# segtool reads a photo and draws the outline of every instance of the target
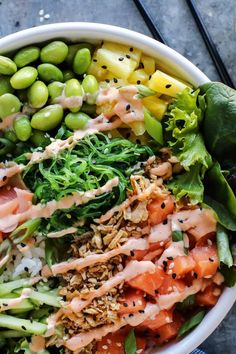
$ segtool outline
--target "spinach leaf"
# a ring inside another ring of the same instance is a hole
[[[183,302],[177,303],[176,308],[181,311],[184,311],[190,309],[188,308],[194,306],[195,302],[195,297],[197,297],[193,294],[194,295],[189,295]]]
[[[204,95],[206,103],[206,107],[204,117],[203,128],[204,140],[210,153],[217,158],[219,162],[223,162],[227,158],[231,158],[236,161],[235,153],[236,147],[236,91],[233,89],[219,82],[211,82],[200,86],[200,93]]]
[[[177,337],[181,337],[182,336],[198,325],[203,319],[205,315],[205,311],[201,311],[199,312],[184,323],[179,330],[178,333]]]
[[[220,225],[218,225],[217,228],[217,232],[216,236],[217,240],[217,247],[219,259],[220,262],[230,267],[233,265],[233,260],[232,255],[230,249],[229,242],[229,238],[227,233],[225,229]]]
[[[175,176],[168,184],[168,188],[172,191],[175,196],[178,201],[182,198],[187,197],[191,200],[192,204],[196,204],[202,201],[203,197],[204,187],[200,177],[200,167],[199,165],[195,165],[190,168],[190,171],[188,171],[182,174]]]
[[[125,339],[125,344],[124,342],[125,349],[125,353],[128,354],[135,354],[137,349],[136,343],[136,339],[135,335],[134,330],[131,330]]]
[[[220,202],[207,195],[205,195],[204,198],[204,203],[209,207],[215,212],[215,216],[219,223],[227,229],[232,231],[236,231],[236,219],[232,216],[231,215],[224,205]]]
[[[236,268],[234,267],[229,268],[228,266],[222,266],[220,270],[224,277],[225,281],[226,282],[224,282],[227,287],[233,287],[236,283]]]
[[[224,210],[219,204],[222,204],[229,214],[228,222],[231,219],[231,228],[235,226],[234,224],[236,221],[236,197],[233,192],[231,188],[225,178],[221,170],[219,163],[215,162],[211,168],[207,171],[205,181],[206,190],[206,194],[219,203],[212,203],[212,208],[216,207],[216,213],[219,212],[219,214],[223,212],[224,214]],[[221,219],[223,217],[218,217]]]

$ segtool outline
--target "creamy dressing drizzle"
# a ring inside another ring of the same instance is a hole
[[[176,242],[172,242],[170,246],[163,251],[162,255],[157,262],[158,265],[162,265],[163,263],[163,261],[167,260],[167,257],[172,257],[174,258],[178,256],[184,256],[185,254],[184,246],[184,242],[182,241],[180,241]]]
[[[160,223],[152,227],[150,233],[148,240],[151,243],[160,242],[166,240],[171,237],[172,232],[171,229],[171,225],[169,217],[167,223],[167,224]]]
[[[10,167],[10,165],[7,167],[3,166],[3,164],[0,165],[0,187],[7,184],[9,179],[10,178],[17,174],[18,174],[23,171],[24,166],[23,165],[19,165],[14,163],[12,163]]]
[[[76,313],[81,311],[92,302],[94,298],[100,297],[124,281],[127,281],[143,273],[147,272],[151,273],[155,271],[156,267],[153,262],[147,261],[130,261],[124,269],[124,270],[118,273],[105,282],[99,289],[90,292],[90,293],[85,300],[81,300],[80,297],[74,297],[68,306],[69,309]]]
[[[67,108],[69,109],[74,108],[78,108],[82,106],[83,101],[83,97],[81,96],[73,96],[67,97],[64,95],[62,95],[56,98],[58,99],[54,100],[59,104],[65,109]]]
[[[65,209],[69,209],[74,205],[78,206],[79,205],[84,204],[98,196],[102,194],[110,191],[119,184],[119,180],[117,176],[107,182],[105,185],[97,189],[90,190],[85,192],[78,192],[74,193],[70,196],[65,197],[58,201],[54,200],[49,202],[45,204],[40,203],[36,205],[32,205],[29,209],[21,213],[10,215],[0,219],[0,231],[5,231],[21,222],[31,219],[40,218],[49,218],[56,210]]]
[[[80,258],[75,260],[63,262],[58,264],[52,265],[51,270],[52,274],[54,275],[67,273],[68,271],[75,270],[78,272],[82,269],[86,267],[94,265],[98,263],[103,263],[107,262],[110,258],[114,257],[120,254],[124,254],[129,255],[131,250],[143,250],[148,248],[148,242],[144,239],[138,239],[130,238],[125,244],[120,247],[107,252],[102,254],[95,254],[89,255],[84,258]]]
[[[5,299],[5,304],[0,305],[0,312],[6,311],[10,309],[12,309],[19,305],[24,299],[29,298],[30,295],[32,291],[32,289],[28,288],[24,288],[22,292],[20,297],[16,298]]]
[[[74,227],[70,227],[66,229],[65,229],[55,232],[48,233],[47,236],[49,238],[59,238],[69,234],[73,234],[73,233],[77,232],[78,229]]]
[[[19,114],[20,114],[22,113],[18,112],[16,113],[15,113],[11,115],[4,118],[3,119],[0,123],[0,130],[2,131],[7,130],[7,129],[12,127],[14,121]]]
[[[36,353],[39,354],[44,351],[46,342],[44,337],[40,336],[33,335],[35,336],[32,336],[30,345],[29,346],[29,347],[31,351]]]

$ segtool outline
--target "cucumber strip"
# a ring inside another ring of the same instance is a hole
[[[10,293],[16,289],[22,288],[23,287],[27,287],[32,285],[32,280],[30,279],[24,278],[26,279],[21,279],[17,280],[2,284],[0,284],[0,295],[1,297],[5,295]]]
[[[17,297],[15,298],[8,298],[0,299],[0,306],[1,310],[4,310],[4,307],[7,307],[7,310],[11,309],[23,311],[23,312],[31,310],[34,308],[33,304],[27,299],[22,299],[21,302],[13,306],[8,307],[12,301],[13,299],[17,299]]]
[[[157,93],[157,92],[144,85],[140,84],[138,85],[136,85],[136,87],[138,91],[138,98],[142,98],[151,96],[155,96]]]
[[[23,332],[24,331],[9,330],[5,330],[7,331],[1,331],[0,334],[0,338],[15,338],[26,337],[31,336],[31,334]]]
[[[25,333],[33,334],[38,335],[43,335],[47,330],[47,325],[43,324],[39,322],[22,319],[13,316],[2,314],[0,314],[0,327],[6,328],[18,331],[22,331]]]
[[[47,305],[55,307],[61,307],[61,305],[59,301],[62,300],[61,298],[53,295],[45,294],[47,293],[42,293],[34,291],[33,290],[29,296],[30,299],[38,301],[41,303],[47,304]]]

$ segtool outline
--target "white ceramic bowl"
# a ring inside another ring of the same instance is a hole
[[[72,22],[70,23],[60,23],[32,28],[12,34],[0,39],[0,54],[6,53],[20,48],[29,45],[53,39],[59,38],[71,41],[87,41],[95,43],[101,40],[109,40],[125,44],[139,48],[145,53],[155,58],[160,66],[166,71],[186,80],[196,87],[210,80],[195,66],[181,55],[172,49],[142,34],[118,27],[101,24],[91,23],[80,23]],[[207,314],[199,326],[182,340],[176,343],[171,344],[159,350],[154,350],[151,354],[188,354],[206,339],[220,323],[233,305],[236,299],[236,287],[225,289],[216,306],[211,310]]]

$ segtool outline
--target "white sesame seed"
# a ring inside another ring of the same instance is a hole
[[[50,14],[45,14],[44,17],[44,19],[50,19]]]
[[[102,347],[105,351],[106,349],[107,351],[108,347],[107,345],[103,345]]]
[[[207,241],[209,246],[210,245],[211,246],[212,245],[212,241],[209,239]]]
[[[119,347],[120,347],[123,345],[119,342],[115,344]]]
[[[161,248],[164,244],[164,242],[162,240],[160,243]]]
[[[170,275],[174,272],[170,269],[171,270],[168,270],[167,274]]]
[[[38,14],[41,16],[44,15],[44,9],[40,9]]]
[[[172,269],[174,266],[174,262],[171,262],[169,265],[169,269]]]
[[[113,342],[109,339],[107,339],[107,343],[110,344]]]
[[[140,300],[139,299],[136,303],[138,304],[136,305],[142,305],[142,301]]]

